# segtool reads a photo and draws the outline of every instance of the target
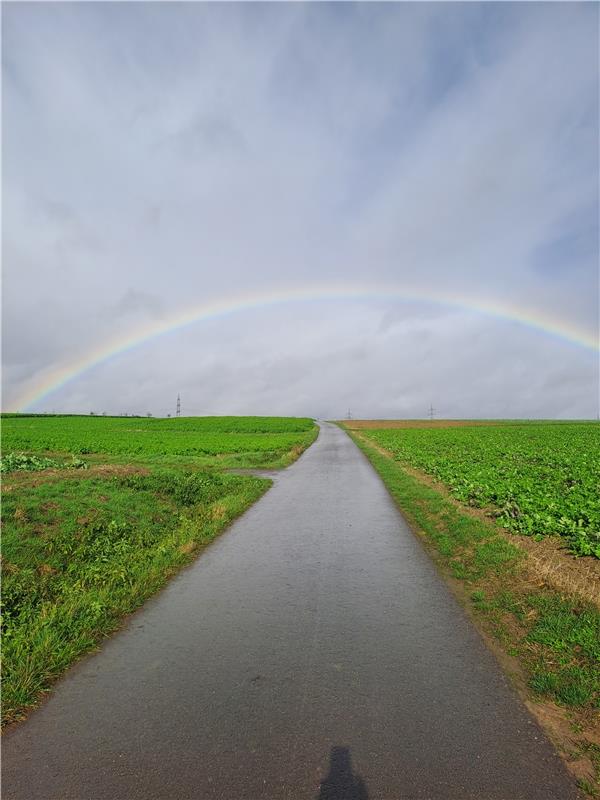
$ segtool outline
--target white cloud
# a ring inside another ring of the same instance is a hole
[[[4,392],[9,405],[38,373],[77,358],[135,324],[230,294],[331,282],[397,284],[533,307],[546,315],[591,330],[598,325],[597,218],[598,188],[598,8],[583,4],[393,4],[252,6],[203,4],[13,4],[4,6]],[[181,386],[196,411],[274,410],[339,415],[350,400],[366,415],[422,414],[430,399],[453,415],[525,414],[596,415],[598,364],[592,355],[518,326],[433,308],[341,303],[266,311],[248,327],[246,314],[176,333],[177,359],[163,341],[149,344],[75,380],[40,403],[43,408],[127,410],[165,408]]]

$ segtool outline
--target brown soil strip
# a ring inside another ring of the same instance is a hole
[[[510,424],[510,422],[487,420],[345,420],[340,423],[345,427],[351,430],[374,429],[397,429],[420,428],[444,428],[465,427],[488,426],[496,426],[504,424]]]
[[[148,475],[151,471],[143,467],[127,464],[122,465],[112,464],[91,465],[88,469],[54,468],[37,471],[16,471],[8,474],[2,481],[2,491],[8,493],[19,487],[35,487],[50,481],[87,479],[96,477],[105,478],[138,474]]]

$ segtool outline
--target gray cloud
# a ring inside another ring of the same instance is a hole
[[[386,285],[533,310],[567,327],[598,331],[598,8],[587,4],[46,4],[10,4],[3,7],[4,138],[3,299],[4,401],[11,408],[29,386],[44,383],[53,370],[135,329],[215,299],[313,285]],[[598,362],[594,354],[519,324],[428,304],[366,299],[362,301],[301,303],[224,317],[160,337],[92,369],[37,403],[36,409],[166,412],[180,390],[190,412],[274,412],[341,415],[351,404],[358,416],[422,415],[431,401],[446,416],[595,416],[598,412]]]
[[[132,315],[135,316],[140,314],[148,317],[160,319],[164,317],[164,307],[159,297],[149,292],[128,288],[115,304],[113,312],[115,318],[119,318]]]
[[[233,122],[218,114],[196,113],[191,120],[175,133],[170,135],[165,143],[175,148],[185,160],[203,160],[213,158],[216,154],[223,153],[227,154],[243,152],[246,148],[246,143],[243,135]]]

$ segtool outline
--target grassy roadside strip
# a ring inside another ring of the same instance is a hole
[[[592,604],[557,592],[546,585],[542,579],[534,580],[527,554],[510,541],[510,534],[465,513],[448,499],[404,470],[400,464],[364,439],[360,433],[345,429],[374,466],[406,518],[424,543],[459,599],[496,654],[529,707],[554,741],[582,790],[592,797],[600,797],[600,611]]]
[[[119,626],[124,616],[136,609],[266,490],[272,482],[249,474],[231,474],[232,470],[277,469],[290,465],[315,441],[320,429],[308,418],[248,417],[196,417],[173,419],[90,417],[17,417],[2,418],[2,522],[3,725],[23,718],[26,712],[73,662]]]
[[[78,480],[60,470],[47,479],[29,475],[24,483],[12,486],[5,478],[3,509],[3,725],[21,719],[71,664],[121,625],[123,617],[136,609],[231,522],[265,492],[272,482],[254,477],[169,469],[116,468],[111,472],[85,471]]]
[[[298,459],[314,442],[320,433],[320,429],[318,425],[314,425],[311,429],[303,435],[300,441],[282,454],[278,456],[261,468],[265,469],[280,469],[288,467]]]

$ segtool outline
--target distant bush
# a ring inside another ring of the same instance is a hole
[[[25,471],[40,471],[52,468],[64,468],[87,469],[88,465],[81,459],[74,457],[68,462],[60,462],[54,459],[32,455],[11,452],[4,456],[0,460],[0,472]]]
[[[17,453],[9,453],[0,460],[0,472],[8,472],[20,470],[29,471],[39,471],[60,466],[58,462],[53,459]]]

